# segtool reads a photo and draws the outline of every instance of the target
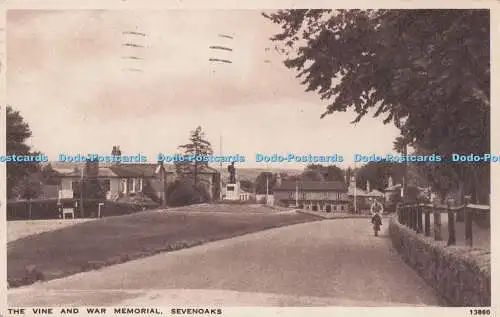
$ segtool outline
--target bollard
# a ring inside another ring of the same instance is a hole
[[[451,200],[447,200],[448,224],[448,242],[447,244],[448,246],[457,244],[456,243],[455,226],[455,219],[454,210],[451,209]]]
[[[437,204],[438,203],[434,203],[433,209],[434,221],[434,238],[436,241],[440,241],[442,240],[441,221],[441,213]]]
[[[98,218],[101,218],[102,216],[102,209],[104,205],[104,203],[99,203],[98,206]]]
[[[428,207],[429,206],[424,206],[425,218],[425,236],[430,236],[430,211]]]
[[[473,241],[472,225],[473,219],[473,210],[467,207],[469,205],[471,196],[466,196],[465,199],[465,205],[463,209],[465,220],[465,241],[467,246],[472,247]]]

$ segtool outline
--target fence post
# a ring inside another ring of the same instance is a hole
[[[401,224],[403,224],[402,219],[402,209],[400,205],[396,205],[396,210],[398,218],[398,222]]]
[[[407,214],[407,226],[411,229],[413,229],[412,220],[412,206],[410,205],[408,205]]]
[[[448,242],[447,244],[448,246],[457,244],[456,243],[455,226],[455,219],[454,210],[451,209],[451,200],[447,200],[448,224]]]
[[[406,226],[408,226],[408,207],[405,203],[402,208],[403,208],[403,214],[402,212],[403,218],[403,224]]]
[[[31,198],[28,198],[28,206],[29,220],[33,219],[32,218],[32,203]]]
[[[463,211],[465,218],[465,241],[467,246],[472,247],[473,241],[472,225],[473,219],[473,211],[469,208],[467,207],[470,202],[471,198],[470,196],[466,196],[465,199],[465,204],[463,210]]]
[[[415,217],[414,219],[415,212],[415,208],[412,204],[410,208],[410,228],[411,230],[415,230]]]
[[[436,241],[440,241],[442,240],[441,227],[441,213],[436,201],[433,205],[434,226],[434,238]]]
[[[424,206],[425,220],[425,236],[430,236],[430,211],[428,207],[429,206]]]
[[[418,232],[418,204],[414,204],[413,207],[413,230],[417,232]]]
[[[417,206],[417,233],[422,233],[423,229],[423,219],[422,215],[423,209],[422,211],[422,206],[423,205],[419,204]]]
[[[401,219],[400,223],[404,225],[404,209],[405,209],[403,204],[402,203],[399,207],[399,210]]]

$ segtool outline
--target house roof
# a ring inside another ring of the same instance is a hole
[[[280,186],[273,188],[273,191],[294,191],[298,188],[299,191],[341,191],[345,192],[347,189],[346,185],[342,182],[338,181],[291,181],[283,180]]]
[[[365,190],[358,188],[356,188],[356,196],[368,196]],[[348,190],[348,195],[353,197],[355,192],[354,187],[349,187]]]
[[[150,178],[156,176],[159,172],[159,165],[155,163],[123,163],[121,164],[99,164],[99,177],[111,178],[116,177],[124,178],[139,177],[148,177]],[[81,177],[81,166],[73,165],[75,166],[53,167],[53,168],[61,177]],[[215,174],[219,172],[216,169],[202,165],[198,171],[201,174]],[[164,167],[167,173],[175,173],[175,167],[170,164],[163,164]]]

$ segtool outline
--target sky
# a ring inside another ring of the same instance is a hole
[[[142,153],[155,163],[157,153],[178,153],[177,146],[186,143],[191,130],[200,125],[217,154],[220,150],[221,135],[223,155],[240,154],[248,158],[242,167],[273,167],[302,168],[305,163],[255,163],[255,154],[291,153],[321,155],[339,154],[344,156],[344,162],[336,164],[344,167],[351,165],[353,153],[382,154],[393,152],[393,142],[399,131],[391,125],[384,125],[381,118],[366,117],[356,126],[350,123],[356,116],[353,112],[338,113],[319,119],[328,104],[313,92],[306,93],[294,70],[287,69],[282,63],[282,58],[273,48],[275,44],[268,39],[281,29],[264,18],[258,10],[244,10],[84,11],[10,11],[7,16],[7,103],[21,112],[33,132],[30,144],[53,159],[60,153],[89,153],[110,154],[113,145],[119,145],[123,154]],[[221,45],[232,48],[233,52],[209,49],[210,45]],[[232,64],[210,62],[209,58],[231,59]],[[147,36],[123,34],[130,31],[143,33]],[[126,46],[125,43],[140,44],[141,48]],[[234,39],[222,38],[219,34],[230,34]],[[124,58],[135,55],[139,60]]]

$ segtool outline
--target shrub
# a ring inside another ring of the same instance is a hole
[[[195,185],[188,180],[175,180],[167,189],[167,201],[169,205],[175,207],[201,203],[208,202],[210,199],[210,195],[203,186],[199,185]]]

